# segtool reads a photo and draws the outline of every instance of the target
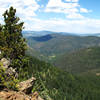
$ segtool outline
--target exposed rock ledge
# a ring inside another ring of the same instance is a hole
[[[19,83],[18,86],[19,91],[17,92],[18,91],[7,90],[9,89],[0,90],[0,100],[44,100],[39,96],[38,92],[32,93],[31,92],[32,89],[34,85],[33,85],[35,80],[37,79],[33,77],[25,81]],[[6,70],[5,75],[6,73],[9,78],[12,74],[14,77],[18,77],[18,74],[14,68],[10,67],[9,68],[10,62],[10,61],[5,58],[2,58],[0,61],[5,69]]]
[[[23,92],[27,94],[30,94],[31,93],[34,82],[34,81],[37,79],[33,77],[25,81],[19,83],[18,85],[19,91]]]
[[[19,91],[17,92],[18,91],[14,91],[6,89],[5,89],[1,91],[0,92],[0,100],[44,100],[39,96],[38,92],[32,93],[31,92],[33,85],[33,84],[36,79],[33,77],[25,81],[19,83],[18,86]]]
[[[26,95],[26,94],[22,92],[17,92],[8,90],[4,90],[0,92],[0,100],[43,100],[36,91],[35,93],[34,93],[30,95]]]
[[[39,96],[38,92],[32,93],[31,92],[33,86],[34,80],[37,80],[33,77],[25,81],[21,82],[18,84],[19,90],[19,92],[6,89],[5,89],[1,91],[0,92],[0,100],[44,100]]]

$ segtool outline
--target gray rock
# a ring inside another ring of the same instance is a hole
[[[13,77],[18,78],[18,74],[15,70],[15,69],[11,67],[7,69],[6,70],[5,72],[7,76],[15,76]]]
[[[14,68],[8,66],[10,66],[10,60],[5,59],[7,58],[2,58],[0,61],[2,64],[2,68],[3,66],[5,70],[5,74],[9,77],[10,76],[15,76],[13,77],[18,78],[18,74]]]
[[[4,68],[7,69],[9,67],[10,63],[10,61],[5,58],[2,58],[0,62],[2,63]]]

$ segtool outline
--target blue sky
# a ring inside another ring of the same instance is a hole
[[[62,32],[79,33],[79,34],[88,33],[92,34],[96,33],[100,33],[100,14],[99,12],[100,8],[99,3],[100,5],[100,0],[0,0],[0,23],[3,23],[2,13],[11,6],[15,6],[13,7],[17,9],[17,17],[18,15],[21,19],[21,20],[25,22],[24,27],[25,25],[25,30],[29,30],[38,31],[44,30],[53,31]]]

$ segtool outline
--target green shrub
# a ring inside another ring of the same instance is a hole
[[[9,89],[17,90],[18,88],[17,89],[18,78],[17,80],[14,76],[10,75],[12,76],[7,76],[7,74],[5,72],[6,70],[3,66],[1,62],[0,63],[0,88],[4,88],[5,87]]]

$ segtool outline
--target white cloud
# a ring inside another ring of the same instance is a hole
[[[67,2],[71,2],[73,0],[64,0]]]
[[[64,1],[71,2],[78,2],[80,0],[66,0]]]
[[[70,9],[75,8],[81,6],[77,3],[65,3],[60,0],[49,0],[49,3],[48,3],[46,8],[50,10],[51,10],[52,13],[54,9],[60,9],[60,13],[61,12],[66,9]]]
[[[72,0],[72,2],[78,2],[80,0]]]
[[[67,17],[67,18],[74,19],[81,19],[85,18],[85,17],[78,13],[71,13],[73,14],[69,14]]]
[[[41,0],[36,0],[39,2]]]
[[[100,32],[100,20],[92,19],[85,18],[85,17],[80,14],[82,13],[86,13],[91,12],[85,8],[81,8],[81,6],[79,4],[78,0],[65,0],[69,2],[67,3],[62,2],[62,0],[49,0],[49,1],[46,7],[45,12],[53,12],[64,13],[66,15],[66,19],[57,19],[57,18],[45,20],[34,18],[36,17],[36,13],[34,13],[42,7],[45,7],[43,6],[40,7],[37,3],[36,0],[0,0],[0,23],[3,23],[2,17],[1,17],[5,10],[9,8],[10,6],[14,6],[14,8],[17,8],[17,14],[25,23],[26,30],[37,30],[35,31],[46,30],[55,31],[60,32],[58,31],[65,32],[82,33],[93,33]],[[68,20],[70,19],[75,19],[73,20]]]
[[[76,20],[71,20],[57,19],[56,18],[48,20],[42,20],[34,18],[33,19],[29,19],[29,22],[26,26],[28,30],[33,30],[37,31],[46,30],[58,32],[62,32],[77,33],[81,34],[84,33],[88,33],[93,34],[91,33],[96,33],[100,32],[100,20],[90,19],[86,18],[88,19],[83,19],[79,20],[75,19]]]
[[[87,13],[92,12],[92,10],[88,10],[84,8],[80,8],[80,12],[83,13]]]
[[[24,20],[22,21],[28,21],[26,20],[30,17],[32,17],[36,16],[35,11],[39,9],[40,6],[39,6],[35,0],[0,0],[0,19],[5,10],[9,8],[10,6],[14,6],[12,7],[17,8],[17,15],[22,19]]]
[[[74,18],[75,15],[75,18],[82,18],[84,17],[80,14],[82,13],[89,13],[90,11],[89,10],[85,8],[81,8],[80,3],[79,5],[79,0],[66,0],[67,2],[66,3],[61,0],[49,0],[49,1],[46,7],[45,12],[52,12],[59,13],[63,13],[69,16],[67,17],[70,18]]]

